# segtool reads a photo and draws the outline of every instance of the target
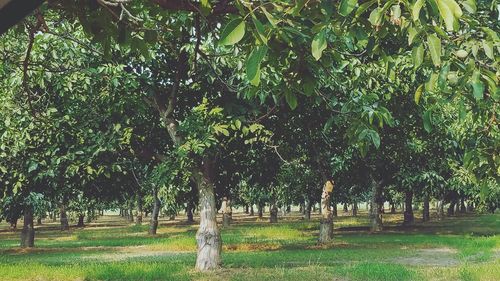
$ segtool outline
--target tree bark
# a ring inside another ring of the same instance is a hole
[[[370,231],[373,232],[378,232],[382,230],[383,228],[382,219],[382,215],[380,211],[381,200],[382,194],[382,187],[380,183],[373,179],[372,178],[371,211],[370,217],[371,221],[371,227]]]
[[[275,202],[271,202],[269,210],[270,214],[270,223],[277,223],[278,221],[278,210],[277,206]]]
[[[353,205],[352,210],[352,214],[355,218],[357,216],[358,212],[358,206],[357,202],[354,202]]]
[[[60,221],[61,229],[62,231],[69,230],[69,224],[66,211],[66,207],[64,203],[60,206]]]
[[[42,219],[43,218],[39,217],[37,219],[37,225],[42,225]]]
[[[260,219],[264,218],[263,217],[264,206],[261,204],[259,204],[258,207],[258,218]]]
[[[391,214],[395,214],[396,213],[396,209],[395,204],[394,202],[391,202],[391,212],[390,210]]]
[[[223,200],[221,208],[222,209],[223,217],[223,226],[226,227],[230,226],[232,219],[232,212],[231,201],[228,197],[224,197]]]
[[[447,211],[448,216],[450,216],[454,215],[455,207],[455,202],[453,201],[451,201]]]
[[[460,203],[460,213],[466,213],[466,208],[464,200],[464,198],[461,198]]]
[[[349,204],[345,203],[343,205],[343,211],[344,213],[348,213],[348,205]]]
[[[311,218],[312,201],[310,200],[309,199],[306,203],[306,204],[304,212],[304,219],[306,220],[310,220]]]
[[[128,221],[130,222],[134,222],[133,213],[133,202],[131,199],[129,203],[128,216]]]
[[[216,216],[217,211],[215,197],[214,186],[211,180],[210,173],[211,168],[208,159],[204,159],[203,167],[203,171],[194,171],[193,175],[199,192],[200,210],[200,226],[196,234],[197,244],[198,248],[197,252],[196,269],[202,271],[214,270],[220,267],[222,263],[221,257],[222,243],[220,232],[217,225]]]
[[[405,203],[404,220],[403,224],[406,225],[411,225],[414,223],[414,219],[413,206],[412,207],[413,201],[413,191],[406,191],[405,194]]]
[[[335,203],[337,202],[333,203],[332,213],[334,217],[337,217],[338,215],[337,203]]]
[[[159,198],[158,197],[158,192],[159,191],[155,190],[153,195],[154,197],[154,201],[153,212],[152,210],[150,225],[148,233],[151,235],[155,235],[157,234],[158,222],[158,218],[161,206],[161,202]]]
[[[250,216],[254,216],[254,212],[253,203],[250,207]]]
[[[192,201],[190,199],[187,204],[186,210],[187,220],[188,223],[192,223],[194,222],[194,218],[193,213],[194,205]]]
[[[78,216],[78,220],[77,227],[84,227],[84,221],[85,215],[81,214]]]
[[[319,244],[327,243],[331,241],[333,237],[333,215],[331,211],[330,205],[331,201],[331,194],[333,190],[333,181],[328,180],[324,185],[322,194],[321,199],[321,205],[322,213],[321,211],[322,216],[320,220],[320,228],[318,242]]]
[[[143,216],[143,208],[142,197],[140,193],[138,193],[137,196],[137,201],[136,218],[136,223],[137,225],[141,225],[142,224]]]
[[[10,223],[10,227],[8,228],[12,231],[16,230],[17,228],[17,223],[18,219],[13,219]]]
[[[437,215],[439,220],[441,220],[444,216],[444,200],[442,199],[440,199],[437,204],[438,205],[437,208]]]
[[[430,220],[430,213],[429,196],[427,195],[424,196],[423,207],[423,221],[425,222]]]
[[[34,247],[34,241],[35,231],[33,223],[33,208],[30,206],[28,206],[24,208],[24,219],[23,228],[21,232],[21,237],[20,246],[24,248],[30,248]]]

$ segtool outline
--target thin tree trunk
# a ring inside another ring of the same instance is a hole
[[[258,207],[258,218],[260,219],[264,218],[263,217],[264,206],[261,204],[259,204]]]
[[[304,218],[306,220],[310,220],[311,218],[312,201],[310,200],[308,200],[305,207]]]
[[[198,247],[197,253],[196,268],[201,271],[213,270],[219,268],[222,263],[221,257],[222,243],[220,232],[216,220],[216,204],[214,188],[210,175],[210,163],[208,159],[204,159],[203,167],[203,171],[194,171],[194,178],[198,188],[200,205],[200,226],[196,234],[197,245]]]
[[[23,228],[21,232],[21,237],[20,246],[24,248],[30,248],[34,247],[34,241],[35,231],[33,223],[33,208],[30,206],[28,206],[24,208],[24,217]]]
[[[276,204],[273,200],[273,202],[271,202],[269,210],[270,214],[270,223],[277,223],[278,221],[278,209]]]
[[[55,209],[52,213],[53,213],[52,220],[52,222],[56,222],[57,220],[57,214]]]
[[[380,183],[373,179],[372,178],[371,211],[370,217],[371,221],[371,232],[377,232],[381,231],[383,227],[382,222],[382,215],[380,211],[380,205],[382,193],[382,187]]]
[[[66,207],[64,203],[60,205],[60,221],[61,229],[62,231],[69,230],[69,224],[66,212]]]
[[[245,212],[244,210],[245,214],[249,214],[249,205],[247,204],[245,204]]]
[[[395,214],[396,213],[396,209],[395,204],[394,202],[391,202],[391,212],[390,210],[391,214]]]
[[[154,194],[154,202],[153,211],[151,215],[150,225],[148,233],[151,235],[155,235],[157,234],[158,222],[158,218],[161,206],[161,202],[159,198],[158,197],[158,192],[159,191],[155,190],[153,196]]]
[[[334,217],[337,217],[338,215],[337,203],[335,203],[337,202],[333,203],[332,213]]]
[[[330,242],[333,237],[333,215],[331,211],[330,205],[331,201],[331,194],[333,190],[333,181],[328,180],[323,187],[323,190],[321,200],[321,205],[322,213],[321,211],[322,216],[320,222],[320,228],[318,242],[319,244]]]
[[[223,200],[221,208],[222,209],[223,217],[223,226],[226,227],[230,226],[232,218],[232,212],[231,201],[228,197],[224,197]]]
[[[427,195],[424,196],[423,207],[423,221],[425,222],[430,220],[430,213],[429,196]]]
[[[448,216],[450,216],[454,215],[455,205],[455,201],[451,201],[447,211]]]
[[[133,213],[133,202],[131,199],[129,203],[128,216],[128,221],[130,222],[134,222]]]
[[[460,213],[466,213],[466,208],[464,200],[464,198],[461,198],[460,203]]]
[[[85,215],[83,214],[81,214],[78,216],[78,220],[77,227],[84,227],[84,221]]]
[[[12,231],[16,230],[17,228],[17,223],[18,219],[16,219],[18,218],[14,219],[10,222],[10,227],[8,228]]]
[[[37,225],[42,225],[42,219],[43,218],[39,217],[37,219]]]
[[[187,220],[188,223],[193,223],[194,221],[193,213],[194,205],[192,201],[190,199],[187,204],[186,210]]]
[[[437,205],[438,203],[437,210],[437,215],[439,220],[443,219],[444,217],[444,200],[442,198],[438,201]]]
[[[413,206],[412,207],[413,201],[413,191],[410,190],[405,192],[405,203],[404,220],[403,224],[406,225],[411,225],[414,223],[414,219]]]
[[[250,216],[254,216],[254,212],[253,203],[250,207]]]
[[[357,202],[354,202],[353,205],[352,210],[352,214],[355,218],[357,216],[358,212],[358,206]]]
[[[136,223],[137,225],[141,225],[142,224],[143,216],[143,208],[142,197],[140,193],[138,193],[137,196],[137,202],[136,219]]]
[[[349,204],[345,203],[343,205],[343,211],[344,213],[348,213],[349,209],[348,211],[348,205]]]

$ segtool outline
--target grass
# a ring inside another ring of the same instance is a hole
[[[417,224],[412,227],[400,227],[402,214],[387,214],[384,218],[386,227],[383,233],[371,234],[367,231],[368,220],[365,213],[358,217],[340,216],[335,221],[335,239],[330,245],[317,246],[318,220],[304,221],[296,214],[285,217],[277,225],[238,214],[233,225],[222,229],[224,268],[215,272],[202,274],[193,270],[196,254],[195,234],[197,225],[187,225],[179,221],[161,221],[158,236],[147,235],[147,225],[131,225],[118,216],[104,216],[85,228],[74,228],[66,232],[59,231],[56,224],[48,223],[41,226],[36,235],[36,248],[31,250],[21,250],[17,247],[19,234],[7,231],[7,226],[0,223],[0,275],[2,280],[258,280],[291,280],[295,279],[312,280],[498,280],[500,275],[500,215],[471,215]]]

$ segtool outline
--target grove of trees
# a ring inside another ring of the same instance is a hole
[[[404,205],[404,225],[415,223],[414,205],[422,204],[423,220],[430,220],[432,202],[436,203],[437,217],[463,212],[494,212],[500,205],[500,119],[498,5],[496,1],[425,0],[257,1],[225,0],[112,0],[68,1],[52,0],[42,3],[33,13],[0,36],[0,218],[15,228],[22,217],[21,247],[35,246],[35,223],[46,217],[59,218],[62,231],[69,228],[68,215],[76,216],[80,228],[104,210],[116,209],[140,225],[148,213],[150,235],[156,235],[159,214],[174,216],[182,213],[190,223],[199,214],[196,269],[203,271],[222,267],[222,240],[216,215],[223,212],[223,226],[230,225],[233,206],[243,207],[249,214],[261,217],[266,209],[272,223],[278,223],[279,214],[297,205],[308,220],[316,205],[321,213],[318,243],[328,243],[333,237],[333,228],[338,204],[350,205],[354,216],[361,202],[370,204],[371,232],[383,230],[383,203],[388,203],[392,210]]]

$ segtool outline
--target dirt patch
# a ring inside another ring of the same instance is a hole
[[[412,256],[404,257],[399,257],[391,261],[402,264],[420,266],[438,266],[442,267],[451,266],[455,266],[460,263],[456,256],[457,250],[450,248],[443,247],[445,248],[437,248],[421,249],[415,250]]]

